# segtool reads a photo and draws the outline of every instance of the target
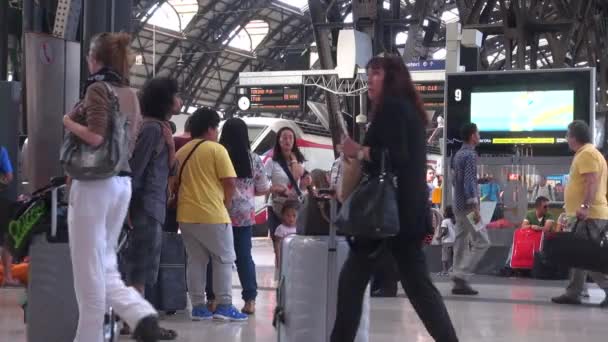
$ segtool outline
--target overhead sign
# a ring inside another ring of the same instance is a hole
[[[415,82],[414,85],[416,90],[419,94],[424,103],[425,108],[428,110],[438,110],[443,109],[444,105],[444,81],[430,81],[428,82]]]
[[[444,98],[444,81],[435,81],[433,82],[415,82],[414,85],[416,90],[420,93],[422,97],[427,98],[435,97],[439,97]]]
[[[298,111],[303,111],[305,95],[304,88],[302,85],[265,86],[236,86],[237,94],[236,99],[238,107],[241,111],[258,112],[275,112]]]
[[[411,71],[434,70],[445,70],[446,64],[445,60],[426,60],[422,61],[410,62],[406,64],[409,70]]]

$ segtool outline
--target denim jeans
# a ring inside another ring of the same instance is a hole
[[[236,256],[236,262],[237,272],[243,289],[242,294],[242,299],[245,301],[255,300],[257,296],[257,285],[255,264],[252,257],[252,240],[253,228],[251,225],[246,227],[233,227],[234,245]],[[211,265],[208,265],[207,273],[208,271],[206,291],[208,300],[214,300],[215,298],[211,284],[212,284],[211,271]]]

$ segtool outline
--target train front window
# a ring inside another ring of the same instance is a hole
[[[262,155],[274,148],[276,141],[277,134],[273,131],[271,129],[268,133],[258,145],[255,149],[254,152],[260,155]]]
[[[253,142],[257,140],[257,139],[261,134],[267,127],[268,126],[258,126],[248,125],[248,129],[249,141],[252,145],[253,143]]]

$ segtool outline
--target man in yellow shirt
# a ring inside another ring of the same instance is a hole
[[[192,304],[192,319],[197,320],[213,319],[227,321],[247,321],[247,315],[241,313],[232,305],[232,266],[236,258],[234,249],[232,228],[228,210],[235,188],[236,174],[228,153],[224,147],[217,143],[220,118],[215,111],[205,108],[200,108],[190,118],[190,129],[193,140],[181,148],[177,153],[176,157],[180,166],[178,170],[178,179],[179,187],[177,209],[177,217],[188,256],[187,275],[188,289]],[[215,312],[210,312],[205,304],[205,290],[207,266],[210,259],[212,264],[214,282],[213,287],[218,305]]]
[[[575,155],[571,165],[569,181],[565,190],[565,209],[568,216],[570,229],[577,225],[576,233],[586,237],[587,228],[593,239],[599,239],[608,226],[608,204],[606,196],[608,175],[607,164],[605,158],[591,143],[591,133],[589,127],[585,122],[577,120],[568,125],[567,141],[570,149],[574,151]],[[559,304],[581,304],[581,297],[588,271],[573,269],[571,275],[571,279],[564,295],[552,298],[553,302]],[[601,304],[602,307],[608,307],[608,276],[604,274],[595,272],[589,272],[594,281],[606,292],[607,296]]]

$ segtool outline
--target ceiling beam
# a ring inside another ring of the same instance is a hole
[[[215,107],[219,107],[230,90],[235,82],[238,80],[239,74],[245,70],[245,68],[251,64],[251,60],[245,60],[239,67],[228,81],[225,86],[222,90],[216,102]],[[297,20],[297,15],[293,14],[284,20],[271,32],[264,39],[259,45],[264,45],[269,42],[273,40],[277,36],[281,35],[285,27],[290,24],[293,20]],[[276,45],[282,45],[285,43],[283,41],[279,41]],[[267,58],[267,60],[274,60],[271,58]],[[293,30],[296,32],[299,30]],[[291,42],[291,40],[288,41]]]
[[[190,75],[184,83],[187,87],[184,92],[191,96],[195,90],[199,88],[210,70],[211,70],[211,64],[208,58],[202,57],[195,65],[192,70]],[[221,46],[226,46],[232,38],[231,33],[235,29],[251,20],[257,14],[259,10],[251,11],[242,12],[230,23],[228,27],[224,28],[225,30],[222,35],[217,41],[224,42],[227,42]],[[271,0],[264,0],[262,1],[255,1],[255,4],[262,8]]]

